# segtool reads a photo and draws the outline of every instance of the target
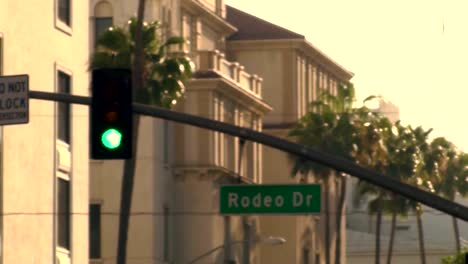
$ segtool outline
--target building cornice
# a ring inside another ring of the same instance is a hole
[[[243,106],[253,112],[259,115],[263,115],[271,111],[273,108],[262,99],[252,92],[250,90],[244,89],[234,82],[229,79],[218,76],[220,77],[193,79],[189,81],[189,91],[194,91],[211,90],[230,97],[239,104]]]
[[[230,35],[237,31],[235,27],[230,24],[224,19],[198,1],[192,0],[182,0],[181,3],[182,8],[186,12],[192,15],[197,16],[201,19],[208,25],[214,29],[220,32],[226,36]]]
[[[297,42],[296,40],[298,48],[308,56],[311,56],[328,68],[329,68],[332,73],[336,74],[341,79],[345,81],[349,81],[355,74],[345,68],[332,59],[327,55],[314,46],[313,44],[306,40],[301,40]]]
[[[272,40],[243,40],[227,41],[228,50],[238,51],[259,50],[286,49],[295,50],[303,54],[319,66],[324,68],[328,71],[336,76],[343,81],[348,81],[355,75],[333,60],[331,58],[321,51],[311,43],[304,39],[274,39]]]
[[[215,181],[221,184],[236,184],[234,183],[252,184],[254,183],[251,178],[240,176],[236,173],[224,167],[211,165],[190,165],[181,164],[175,165],[172,168],[175,180],[180,182],[189,181]]]

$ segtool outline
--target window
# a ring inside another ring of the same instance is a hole
[[[182,15],[181,32],[182,36],[186,42],[185,46],[183,47],[184,51],[188,52],[190,53],[192,49],[193,36],[192,29],[192,17],[188,14],[184,14]]]
[[[315,263],[320,263],[320,254],[318,253],[316,254],[315,255]]]
[[[107,30],[107,29],[113,25],[113,18],[111,17],[96,17],[95,20],[95,27],[94,31],[95,35],[95,47],[97,44],[97,42],[101,34]]]
[[[69,104],[63,103],[57,103],[57,136],[58,142],[57,146],[58,160],[61,161],[57,164],[56,191],[56,234],[57,246],[62,249],[70,250],[71,224],[71,215],[70,204],[71,200],[70,183],[70,165],[65,162],[70,159],[70,151],[69,147],[71,142],[71,113]],[[58,65],[55,66],[57,92],[68,94],[71,92],[71,75],[60,69]]]
[[[94,41],[95,47],[100,35],[113,25],[113,10],[112,6],[109,2],[105,1],[99,1],[94,8]]]
[[[65,143],[70,144],[71,134],[71,123],[70,119],[71,119],[70,115],[71,113],[70,109],[70,105],[66,103],[59,102],[57,111],[58,111],[57,115],[58,121],[57,128],[58,126],[58,139]],[[71,90],[71,76],[61,71],[58,71],[58,89],[57,89],[59,93],[64,93],[69,94]]]
[[[173,10],[169,9],[167,11],[167,26],[166,31],[167,29],[166,37],[168,37],[168,38],[172,36],[172,11]]]
[[[169,208],[165,206],[163,209],[163,236],[164,242],[163,255],[163,259],[165,262],[169,262],[170,243],[169,234],[170,229],[169,222],[170,224],[169,217]]]
[[[57,195],[58,199],[57,206],[57,240],[58,246],[70,250],[70,182],[63,178],[59,177],[57,185]]]
[[[3,36],[1,32],[0,35],[0,77],[3,73]],[[0,221],[0,259],[3,254],[2,249],[1,251],[2,246],[3,232],[2,234],[3,228],[2,229],[3,224],[1,218]],[[0,151],[3,150],[3,127],[4,126],[0,127]],[[3,166],[2,162],[3,164],[2,158],[0,161],[0,168],[1,170]],[[2,154],[4,153],[0,153],[0,157],[2,157]],[[2,197],[1,192],[0,193],[0,197]],[[1,180],[0,180],[1,183],[3,181]]]
[[[0,34],[0,75],[2,75],[3,71],[3,36],[1,32]]]
[[[89,253],[91,259],[97,259],[101,258],[101,204],[90,204],[89,213]]]
[[[71,0],[58,0],[58,16],[59,20],[68,26],[72,25],[71,24]]]
[[[224,134],[224,152],[223,156],[225,160],[222,164],[224,164],[224,167],[231,171],[236,171],[237,169],[235,165],[237,157],[235,155],[235,137],[230,135]],[[224,101],[223,117],[223,121],[230,124],[235,124],[235,111],[236,107],[232,101],[226,98]]]
[[[172,13],[171,9],[166,7],[167,6],[162,6],[162,14],[161,18],[162,24],[162,40],[164,41],[168,39],[171,35],[172,25]]]
[[[310,264],[310,250],[307,248],[303,248],[302,252],[303,256],[303,264]]]
[[[164,164],[169,164],[169,158],[170,144],[170,140],[169,121],[167,120],[163,120],[163,161]]]
[[[255,143],[250,141],[245,141],[242,153],[241,162],[242,169],[240,175],[244,177],[250,178],[251,180],[255,180],[254,166],[255,158],[255,152],[254,154],[255,146],[254,148]],[[254,124],[254,117],[251,112],[247,110],[242,112],[242,126],[252,129],[255,129]]]

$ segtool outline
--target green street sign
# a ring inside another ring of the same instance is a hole
[[[321,209],[321,186],[318,184],[297,184],[295,185],[229,185],[221,186],[220,191],[220,214],[303,214],[320,213]]]

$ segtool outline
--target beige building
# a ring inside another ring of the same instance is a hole
[[[163,259],[160,249],[155,246],[161,244],[162,236],[158,229],[160,222],[166,218],[162,216],[162,201],[165,196],[164,191],[169,172],[164,165],[164,129],[165,123],[161,120],[145,117],[141,117],[140,123],[136,173],[130,227],[127,255],[128,263],[160,263],[158,261]],[[118,160],[110,161],[90,160],[90,167],[90,244],[89,251],[90,263],[116,263],[121,186],[123,167],[123,161]],[[96,36],[114,24],[122,26],[126,24],[129,18],[136,14],[137,1],[93,1],[88,2],[89,8],[89,40],[90,51],[94,49]],[[145,15],[147,22],[156,19],[155,8],[155,1],[147,1],[147,11]]]
[[[0,208],[2,214],[0,218],[1,252],[0,263],[7,264],[12,263],[53,263],[57,264],[84,263],[88,262],[88,136],[88,107],[79,105],[70,105],[41,100],[29,99],[29,123],[18,125],[6,125],[0,128],[1,133]],[[30,90],[66,93],[85,96],[89,94],[89,79],[86,65],[88,57],[88,3],[81,1],[54,0],[48,1],[27,1],[5,0],[0,2],[0,75],[28,74]]]
[[[258,251],[253,245],[251,250],[243,250],[240,241],[246,237],[259,235],[257,218],[225,217],[218,214],[219,185],[229,183],[238,183],[240,174],[242,183],[260,183],[262,173],[261,146],[247,141],[242,149],[237,138],[212,131],[203,130],[152,118],[142,117],[138,146],[137,167],[128,244],[128,263],[185,263],[223,244],[233,246],[220,249],[200,260],[200,263],[222,263],[224,259],[238,261],[246,257],[253,263],[259,263]],[[225,21],[225,10],[223,1],[205,1],[182,0],[178,1],[147,1],[146,21],[158,19],[163,23],[163,36],[182,35],[190,42],[183,50],[194,59],[197,71],[186,87],[186,99],[179,103],[176,110],[255,129],[261,130],[262,116],[272,108],[262,100],[262,79],[248,72],[237,62],[228,61],[224,54],[226,37],[237,30]],[[115,263],[122,166],[122,161],[91,161],[91,249],[90,253],[91,263]],[[92,0],[90,6],[91,38],[90,47],[94,46],[93,40],[95,32],[105,29],[114,23],[121,26],[136,11],[136,2],[131,4],[127,1],[110,0],[102,1]]]
[[[274,109],[263,118],[263,131],[281,137],[286,137],[289,130],[298,119],[308,111],[307,107],[310,102],[317,98],[321,91],[325,89],[334,93],[339,83],[347,83],[354,75],[332,60],[306,40],[304,36],[288,30],[231,7],[227,7],[227,21],[237,28],[237,32],[228,38],[227,45],[228,58],[242,63],[248,71],[252,71],[264,77],[263,97]],[[284,246],[274,248],[266,246],[261,247],[261,263],[323,263],[325,259],[324,252],[324,247],[331,247],[331,260],[334,264],[334,241],[336,237],[335,217],[330,218],[331,238],[331,245],[325,245],[323,233],[324,224],[320,215],[294,216],[275,216],[260,216],[260,226],[262,233],[284,237],[288,241]],[[262,183],[276,184],[281,183],[298,183],[300,177],[293,178],[291,174],[293,162],[289,154],[265,147],[263,154],[263,174]],[[330,208],[331,216],[336,210],[336,203],[335,184],[330,184]],[[344,249],[345,234],[344,230],[345,222],[343,217],[342,243],[341,247]],[[318,181],[311,176],[304,181],[313,183]],[[346,263],[343,250],[341,263]],[[331,177],[329,182],[336,182]]]

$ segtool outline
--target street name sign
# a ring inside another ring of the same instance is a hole
[[[0,76],[0,125],[6,125],[28,123],[29,121],[29,75],[13,75],[11,76]]]
[[[220,187],[220,214],[303,214],[320,213],[321,209],[321,186],[318,184],[298,184],[294,185],[225,185]]]

